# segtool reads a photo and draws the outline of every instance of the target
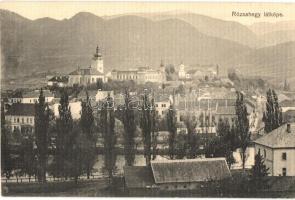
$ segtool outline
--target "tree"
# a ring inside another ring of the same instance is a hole
[[[166,118],[167,116],[167,126],[169,133],[169,140],[168,138],[169,144],[169,153],[170,159],[173,159],[175,155],[175,142],[177,131],[176,122],[177,124],[176,113],[176,112],[173,106],[174,105],[170,105],[168,112]]]
[[[246,150],[250,142],[250,137],[251,133],[249,131],[249,124],[247,108],[245,104],[243,95],[241,92],[237,92],[236,109],[236,113],[237,117],[236,122],[236,129],[238,133],[238,141],[239,145],[238,146],[241,150],[241,154],[243,170],[245,168],[246,156]]]
[[[73,130],[73,121],[69,105],[68,95],[66,91],[65,90],[62,94],[60,101],[59,112],[59,116],[56,120],[57,129],[56,148],[56,158],[55,156],[56,162],[56,175],[59,176],[65,177],[67,179],[70,174],[72,162],[71,163],[73,156],[73,149],[76,138],[77,132]]]
[[[195,131],[196,125],[197,127],[197,122],[196,117],[191,115],[191,113],[188,113],[185,117],[185,118],[184,122],[187,129],[187,158],[191,159],[196,157],[197,156],[198,144],[198,139],[197,135]]]
[[[110,96],[110,93],[107,98],[106,102],[104,102],[101,112],[101,122],[102,132],[104,140],[104,170],[108,172],[107,173],[109,178],[110,185],[113,181],[113,177],[116,167],[116,153],[115,149],[116,139],[116,135],[114,129],[115,124],[114,109],[114,105],[113,100]]]
[[[262,155],[260,153],[260,149],[257,154],[255,156],[255,163],[250,172],[252,185],[255,190],[259,189],[263,187],[267,186],[267,184],[264,178],[265,177],[268,175],[269,168],[266,167],[264,163],[264,159]]]
[[[152,98],[151,102],[152,108],[153,108],[151,112],[152,124],[151,123],[152,127],[151,126],[152,134],[151,132],[152,139],[151,137],[152,141],[151,145],[152,147],[152,160],[155,160],[157,155],[158,155],[158,150],[157,146],[158,140],[157,140],[159,132],[159,124],[160,120],[159,115],[158,116],[155,109],[154,98]]]
[[[235,149],[235,147],[232,141],[232,137],[233,137],[230,126],[228,120],[226,120],[220,119],[218,123],[217,130],[217,134],[218,136],[212,139],[206,147],[205,150],[206,157],[225,157],[230,168],[235,161],[234,157],[233,156],[233,152]]]
[[[31,136],[27,137],[24,137],[21,145],[20,158],[20,163],[22,163],[21,170],[21,174],[28,175],[29,179],[30,180],[32,176],[36,175],[37,171],[37,166],[35,154],[34,150],[33,137]],[[38,160],[38,167],[40,167],[40,161]],[[37,175],[41,176],[39,171]],[[38,181],[40,181],[40,177],[39,178],[38,176]],[[37,159],[39,158],[41,158],[37,156]]]
[[[50,118],[48,105],[46,104],[45,99],[42,88],[41,89],[38,103],[35,104],[35,134],[37,149],[37,164],[38,162],[37,171],[37,177],[39,182],[46,182],[46,169],[47,165],[48,147],[48,132],[49,122]]]
[[[123,108],[122,117],[122,121],[124,125],[124,153],[125,159],[127,166],[131,166],[134,164],[135,156],[135,133],[136,129],[135,118],[135,113],[134,109],[131,108],[132,100],[130,96],[129,92],[126,88],[125,93],[124,101],[125,99],[125,104]]]
[[[97,138],[94,133],[93,129],[94,125],[94,119],[93,112],[91,104],[88,93],[86,90],[86,101],[82,101],[81,106],[82,107],[80,123],[85,140],[83,140],[85,145],[82,150],[87,152],[85,155],[84,160],[84,164],[86,169],[87,179],[91,178],[90,177],[90,174],[95,163],[96,159],[96,144]],[[79,143],[82,144],[84,143]]]
[[[146,160],[146,165],[149,166],[151,161],[153,152],[156,152],[151,149],[153,147],[154,150],[156,150],[155,147],[156,147],[154,139],[155,140],[156,138],[154,133],[155,123],[155,114],[154,116],[155,109],[154,105],[153,100],[149,100],[149,98],[147,92],[143,95],[141,110],[140,127],[142,131],[144,147],[144,156]]]
[[[1,175],[3,175],[7,178],[9,179],[11,176],[13,165],[11,156],[10,151],[9,142],[8,137],[9,133],[6,127],[5,126],[5,117],[4,108],[2,104],[1,107]]]
[[[178,133],[176,137],[175,148],[175,155],[176,159],[182,159],[186,156],[186,152],[187,138],[185,133],[179,133],[179,135]]]
[[[282,125],[282,112],[280,107],[278,103],[278,98],[274,90],[269,89],[267,92],[267,99],[266,106],[266,110],[263,115],[263,120],[265,124],[265,131],[268,133]]]

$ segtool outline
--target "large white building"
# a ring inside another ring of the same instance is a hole
[[[165,68],[163,64],[162,62],[159,70],[148,68],[143,67],[141,68],[125,70],[113,70],[111,74],[113,75],[111,76],[113,80],[125,81],[126,80],[132,80],[138,83],[144,83],[148,82],[161,83],[166,82]]]
[[[30,104],[34,104],[38,102],[40,93],[40,90],[35,90],[22,94],[20,93],[15,96],[9,99],[9,103],[17,103]],[[52,93],[48,90],[43,90],[43,94],[45,98],[45,102],[48,103],[52,102],[54,99],[54,94]]]
[[[102,53],[101,55],[100,51],[98,46],[96,49],[96,53],[94,54],[92,59],[91,64],[88,68],[80,68],[80,67],[76,70],[70,73],[69,76],[68,84],[71,86],[76,85],[74,84],[81,85],[87,85],[91,84],[96,83],[100,80],[103,82],[107,82],[107,78],[104,73],[104,69]]]
[[[255,152],[256,154],[260,151],[265,160],[265,164],[268,169],[269,167],[269,176],[295,176],[295,123],[290,124],[285,124],[269,133],[254,141],[255,147]]]

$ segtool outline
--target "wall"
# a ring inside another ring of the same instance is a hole
[[[74,119],[80,119],[81,115],[81,111],[82,107],[81,106],[81,102],[79,101],[75,102],[70,102],[69,105],[73,120]],[[55,117],[59,117],[59,113],[58,108],[60,104],[58,103],[56,103],[52,105],[51,104],[50,109],[53,110],[54,114]]]
[[[282,168],[286,168],[287,169],[287,173],[286,176],[295,176],[295,147],[292,149],[275,149],[274,152],[274,169],[273,167],[274,176],[277,176],[282,175]],[[286,161],[282,159],[282,153],[286,153],[287,157]]]
[[[255,145],[255,155],[258,154],[260,148],[260,153],[264,158],[265,156],[265,162],[264,162],[267,168],[269,168],[269,176],[273,176],[274,172],[273,174],[273,149],[270,148],[262,145],[256,144]]]
[[[157,184],[159,185],[159,189],[162,190],[170,191],[181,190],[193,190],[201,188],[202,184],[201,183],[197,183],[195,182],[191,183],[187,182],[189,183],[171,183]]]
[[[35,104],[37,101],[38,103],[39,97],[26,97],[22,99],[22,103],[31,104]],[[53,96],[51,97],[45,97],[45,102],[49,103],[47,102],[52,102],[54,98]]]
[[[13,132],[16,128],[20,130],[22,125],[26,125],[34,127],[34,116],[15,116],[7,115],[6,117],[5,115],[5,120],[8,121],[9,121],[9,127],[10,127]]]

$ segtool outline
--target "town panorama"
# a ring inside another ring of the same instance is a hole
[[[144,197],[202,197],[295,198],[295,25],[294,4],[267,3],[263,4],[205,3],[148,3],[68,2],[64,3],[52,2],[0,2],[1,44],[1,191],[3,196]]]

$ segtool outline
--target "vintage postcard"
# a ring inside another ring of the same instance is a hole
[[[52,197],[152,197],[295,198],[295,3],[157,2],[128,2],[70,1],[64,2],[4,1],[0,3],[1,67],[1,196]]]

